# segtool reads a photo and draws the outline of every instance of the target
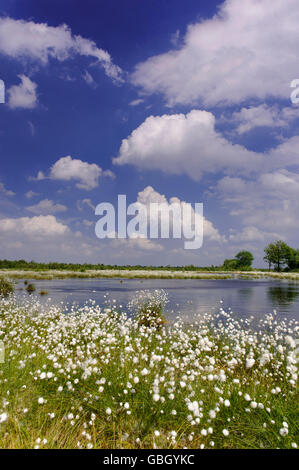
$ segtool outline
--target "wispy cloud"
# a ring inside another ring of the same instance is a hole
[[[65,24],[58,26],[51,26],[46,23],[36,23],[32,21],[18,20],[4,16],[0,20],[0,53],[4,54],[17,60],[21,60],[28,59],[33,61],[37,61],[46,65],[51,57],[61,62],[74,57],[76,55],[86,56],[97,60],[97,61],[111,79],[117,82],[123,82],[123,74],[121,69],[113,63],[111,56],[108,52],[98,47],[94,41],[85,38],[79,35],[73,35],[70,28]]]
[[[36,91],[37,89],[37,84],[33,82],[30,78],[22,74],[23,75],[19,75],[21,82],[19,85],[14,85],[8,89],[8,94],[9,98],[8,102],[8,106],[12,109],[20,108],[31,109],[36,107],[38,103],[38,99]]]

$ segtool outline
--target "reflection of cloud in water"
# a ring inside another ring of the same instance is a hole
[[[51,298],[51,302],[57,305],[61,302],[82,306],[90,299],[102,307],[109,301],[116,301],[116,306],[121,306],[125,310],[128,303],[138,290],[150,289],[164,289],[168,294],[169,302],[166,307],[166,315],[169,320],[173,320],[179,315],[183,320],[192,321],[195,315],[218,311],[221,305],[225,311],[232,310],[234,316],[245,319],[253,314],[257,319],[277,308],[278,316],[290,316],[298,319],[299,309],[299,283],[291,283],[269,280],[191,280],[113,279],[74,279],[56,280],[40,280],[34,281],[37,293],[41,290],[47,290],[50,294],[43,298],[39,296],[39,301],[44,304]],[[23,281],[19,281],[21,286]]]

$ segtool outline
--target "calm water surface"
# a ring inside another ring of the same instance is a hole
[[[47,296],[39,296],[42,303],[65,304],[82,306],[90,299],[103,306],[114,300],[116,305],[125,307],[137,291],[145,289],[163,289],[167,291],[169,299],[166,309],[166,314],[169,319],[175,318],[178,314],[186,320],[192,320],[193,314],[218,311],[221,304],[225,310],[229,308],[239,317],[247,317],[251,315],[259,318],[276,309],[279,316],[299,319],[299,283],[286,281],[262,280],[190,280],[173,279],[169,280],[137,279],[68,279],[64,280],[44,280],[32,281],[36,287],[36,293],[43,289],[49,291]],[[20,281],[17,287],[24,287],[24,282]],[[20,295],[24,295],[23,291],[19,291]]]

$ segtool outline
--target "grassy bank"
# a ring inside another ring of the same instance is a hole
[[[0,337],[5,347],[5,361],[0,364],[0,448],[184,448],[292,448],[298,441],[298,398],[296,394],[297,369],[294,337],[298,331],[298,321],[280,322],[272,315],[266,316],[257,329],[252,329],[250,320],[236,320],[222,310],[218,314],[201,316],[193,325],[184,325],[178,321],[172,325],[148,328],[122,314],[93,305],[64,314],[55,306],[44,309],[32,298],[21,306],[12,297],[0,300]]]
[[[57,270],[47,270],[43,271],[27,270],[1,269],[0,272],[0,277],[8,277],[12,279],[29,279],[42,280],[79,278],[83,279],[94,278],[106,278],[149,279],[255,279],[268,278],[280,280],[299,280],[299,273],[282,273],[258,271],[234,271],[230,272],[226,271],[211,272],[174,270],[134,270],[116,269],[94,270],[77,271]]]

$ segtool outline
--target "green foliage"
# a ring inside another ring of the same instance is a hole
[[[159,306],[153,306],[149,307],[146,304],[140,311],[137,317],[139,326],[154,327],[158,328],[166,324],[167,322],[163,314],[163,310],[164,309]]]
[[[14,287],[12,283],[6,279],[2,278],[0,278],[0,296],[7,296],[10,294],[14,292]]]
[[[235,257],[234,259],[226,259],[224,260],[222,268],[229,271],[234,270],[250,270],[254,258],[252,254],[248,251],[240,251]]]
[[[295,248],[290,248],[287,257],[287,265],[289,270],[298,270],[299,268],[299,250],[293,249]]]
[[[220,271],[223,267],[211,266],[200,267],[195,265],[173,266],[161,266],[125,265],[106,265],[101,263],[95,264],[83,263],[85,264],[65,263],[52,262],[48,263],[39,263],[32,261],[28,262],[24,260],[0,260],[0,270],[5,269],[27,271],[33,271],[37,272],[54,270],[59,271],[70,271],[79,272],[83,274],[86,272],[91,270],[96,271],[115,270],[138,271],[150,271],[154,270],[165,271],[204,271],[202,272],[211,271]]]
[[[148,290],[144,290],[137,292],[133,298],[128,305],[129,310],[131,310],[135,315],[137,319],[139,327],[143,326],[160,328],[162,326],[167,323],[165,318],[163,312],[165,306],[168,301],[167,293],[163,290],[158,289],[152,292]]]
[[[268,262],[270,270],[272,264],[278,272],[281,271],[282,267],[287,264],[290,257],[291,248],[287,244],[281,240],[269,244],[264,250],[265,253],[264,260]]]
[[[27,285],[26,289],[29,294],[33,293],[33,291],[34,293],[36,289],[35,285],[30,283],[30,284]]]
[[[236,258],[238,264],[238,268],[250,268],[252,264],[254,258],[251,252],[247,251],[241,251],[235,256],[235,260]]]
[[[226,270],[234,270],[238,269],[238,263],[236,259],[225,259],[223,263],[223,269]]]

